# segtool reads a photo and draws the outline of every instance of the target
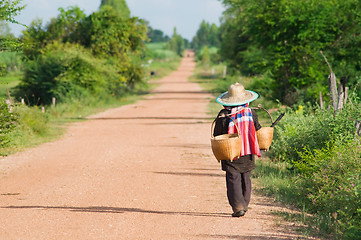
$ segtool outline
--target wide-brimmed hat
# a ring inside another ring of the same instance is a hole
[[[237,106],[245,104],[253,101],[257,99],[259,96],[256,92],[248,90],[245,90],[244,86],[239,83],[235,83],[231,85],[230,86],[228,90],[228,91],[224,93],[217,97],[216,101],[220,104],[226,106]]]

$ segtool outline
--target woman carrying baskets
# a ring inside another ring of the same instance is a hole
[[[239,217],[244,216],[248,208],[251,196],[251,172],[255,167],[254,155],[261,156],[261,154],[257,139],[256,133],[261,127],[256,112],[249,107],[249,103],[258,98],[258,94],[252,91],[246,90],[243,85],[239,83],[235,83],[230,86],[227,92],[224,93],[217,97],[216,101],[225,107],[219,113],[215,121],[213,133],[214,136],[218,136],[226,134],[233,134],[238,132],[238,134],[241,139],[240,153],[234,159],[217,159],[221,160],[222,170],[226,172],[226,177],[227,195],[229,203],[233,210],[232,217]]]

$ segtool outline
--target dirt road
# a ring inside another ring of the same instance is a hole
[[[297,235],[289,230],[289,225],[278,221],[270,212],[281,209],[265,198],[253,196],[249,212],[242,218],[231,218],[231,209],[227,203],[224,174],[211,153],[210,144],[210,120],[206,113],[206,105],[212,97],[203,91],[198,85],[187,80],[195,66],[192,57],[184,58],[179,69],[158,82],[158,86],[149,97],[135,104],[114,109],[91,116],[88,121],[72,124],[65,135],[58,141],[45,144],[30,150],[0,159],[0,240],[21,239],[27,240],[54,239],[250,239],[296,239]]]

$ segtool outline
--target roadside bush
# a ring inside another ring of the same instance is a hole
[[[308,202],[307,209],[322,216],[320,225],[327,226],[325,230],[332,234],[346,233],[349,235],[356,231],[361,231],[361,152],[360,139],[348,141],[341,145],[328,144],[323,148],[312,152],[308,150],[300,154],[301,158],[306,162],[312,163],[312,172],[299,175],[296,185],[304,197],[305,195]],[[350,239],[358,239],[356,238],[347,238]]]
[[[53,43],[47,46],[41,55],[37,56],[35,60],[26,62],[25,67],[25,75],[23,81],[18,85],[17,97],[25,97],[30,103],[35,105],[46,104],[50,104],[52,97],[56,97],[59,102],[63,101],[68,97],[81,97],[88,92],[94,95],[100,95],[106,93],[116,92],[122,83],[126,81],[126,78],[118,73],[118,68],[114,65],[109,63],[111,60],[104,60],[93,57],[91,53],[87,50],[78,45],[72,44]]]
[[[288,110],[284,118],[275,128],[275,134],[270,153],[270,158],[276,161],[286,161],[291,163],[302,172],[312,171],[312,163],[306,162],[301,157],[300,153],[302,153],[306,150],[313,152],[317,149],[321,149],[325,147],[327,143],[334,145],[340,145],[353,139],[355,131],[355,120],[359,119],[361,115],[361,109],[357,99],[354,97],[342,110],[335,113],[333,110],[321,109],[319,108],[307,110],[307,107],[299,106],[299,110]]]
[[[197,60],[203,63],[204,64],[217,64],[221,61],[220,56],[218,53],[218,50],[220,50],[216,47],[212,47],[204,46],[203,48],[198,51],[197,52]]]
[[[284,118],[275,128],[275,136],[269,156],[274,162],[281,161],[289,163],[297,175],[294,186],[299,194],[298,202],[305,204],[305,209],[312,213],[316,213],[318,219],[316,225],[323,231],[339,237],[344,234],[343,239],[360,239],[352,237],[361,232],[361,138],[355,136],[355,120],[359,120],[361,115],[361,103],[353,94],[350,100],[341,111],[315,109],[305,106],[299,106],[297,110],[288,110]]]
[[[24,33],[23,40],[23,51],[26,62],[24,79],[19,87],[18,96],[27,98],[32,105],[49,104],[54,96],[61,101],[70,95],[75,96],[90,95],[98,97],[109,95],[118,95],[125,90],[133,90],[134,86],[143,79],[144,73],[140,65],[140,58],[144,52],[144,43],[147,39],[146,32],[146,27],[143,21],[136,18],[122,18],[117,11],[110,6],[104,6],[99,10],[87,16],[77,7],[71,7],[66,10],[59,8],[60,14],[43,27],[42,21],[34,21]]]
[[[9,104],[5,103],[5,99],[0,99],[0,147],[3,147],[7,145],[10,141],[9,134],[14,130],[18,123],[18,115],[15,113],[10,113],[8,105]]]

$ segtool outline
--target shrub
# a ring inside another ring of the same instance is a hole
[[[88,92],[94,95],[99,95],[103,93],[109,93],[114,92],[126,81],[125,77],[119,74],[119,69],[109,60],[104,60],[93,57],[91,53],[87,50],[78,45],[72,44],[63,44],[54,42],[46,47],[43,54],[38,56],[34,61],[28,61],[25,65],[25,77],[18,87],[17,96],[27,97],[29,102],[36,105],[41,104],[50,104],[52,97],[56,97],[60,101],[64,101],[65,98],[75,96],[80,97]]]
[[[305,174],[300,175],[297,184],[308,201],[307,208],[323,216],[324,221],[330,222],[329,231],[337,234],[338,231],[343,232],[351,232],[356,229],[361,230],[361,162],[361,141],[360,139],[353,141],[348,141],[341,145],[328,144],[325,148],[312,152],[308,150],[300,154],[301,158],[306,162],[312,164],[312,172],[310,171]]]
[[[355,133],[355,129],[354,125],[356,120],[361,116],[361,109],[355,97],[354,96],[342,110],[335,113],[333,110],[321,109],[319,108],[307,110],[307,107],[300,106],[299,110],[288,110],[284,118],[275,128],[275,134],[270,157],[275,161],[287,161],[291,163],[295,166],[300,169],[304,167],[306,169],[310,167],[309,163],[302,164],[303,161],[300,154],[307,150],[314,152],[314,150],[321,149],[325,147],[327,143],[334,145],[340,145],[353,139]]]
[[[293,169],[295,169],[298,176],[294,186],[300,194],[300,199],[305,199],[306,209],[318,214],[318,227],[327,232],[336,235],[345,234],[345,239],[358,239],[351,237],[357,235],[361,229],[361,161],[361,139],[355,136],[355,120],[359,119],[361,115],[360,101],[353,96],[347,105],[341,110],[337,112],[330,110],[315,109],[299,106],[298,110],[288,110],[283,120],[275,128],[275,136],[270,155],[273,161],[284,161],[290,163]]]
[[[18,117],[16,113],[13,113],[9,111],[9,107],[7,103],[6,103],[4,99],[0,99],[0,147],[3,147],[7,145],[11,140],[9,137],[9,133],[13,131],[17,125],[18,123]]]

